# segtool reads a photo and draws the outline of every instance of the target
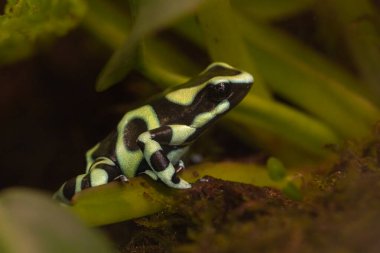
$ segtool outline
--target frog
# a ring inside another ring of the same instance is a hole
[[[177,175],[185,166],[182,157],[188,150],[191,144],[216,121],[241,102],[249,92],[254,82],[253,76],[249,73],[222,62],[214,62],[199,74],[181,85],[171,87],[139,106],[126,112],[117,125],[108,136],[86,152],[86,168],[85,173],[74,177],[65,182],[55,194],[54,198],[64,203],[70,204],[75,194],[85,189],[102,185],[118,180],[126,183],[131,178],[141,175],[146,175],[153,180],[158,181],[171,188],[180,189],[189,189],[192,185]]]

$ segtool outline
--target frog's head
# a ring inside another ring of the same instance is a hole
[[[207,98],[210,102],[215,104],[216,107],[221,103],[228,101],[230,109],[234,107],[246,96],[250,89],[252,85],[254,80],[251,74],[234,68],[231,66],[225,63],[216,62],[208,66],[200,75],[200,79],[206,78],[207,80],[205,83],[205,90],[207,94]]]
[[[227,64],[217,62],[210,65],[199,75],[182,85],[178,86],[166,93],[165,98],[171,102],[184,107],[182,118],[192,118],[191,126],[198,128],[202,127],[218,118],[237,105],[248,93],[254,81],[252,75],[246,72],[234,68]]]

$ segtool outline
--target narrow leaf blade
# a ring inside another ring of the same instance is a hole
[[[139,2],[138,11],[135,22],[129,37],[117,51],[115,51],[111,58],[99,75],[95,90],[101,91],[106,90],[124,77],[130,71],[134,64],[137,54],[139,44],[143,38],[162,29],[168,25],[182,17],[195,11],[195,10],[203,0],[178,0],[174,1],[166,0],[144,0]]]

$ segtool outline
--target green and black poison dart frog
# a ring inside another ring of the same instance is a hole
[[[234,68],[224,63],[213,63],[197,76],[185,83],[167,90],[144,105],[126,113],[117,126],[105,139],[96,145],[86,153],[87,166],[86,173],[71,179],[62,185],[55,196],[60,201],[69,203],[74,194],[86,188],[102,185],[115,180],[127,181],[127,179],[144,173],[155,180],[159,180],[171,188],[184,189],[192,187],[189,183],[177,176],[177,172],[184,168],[184,164],[180,158],[187,151],[190,144],[195,141],[202,132],[208,128],[210,124],[234,107],[246,96],[253,83],[253,77],[248,73]]]

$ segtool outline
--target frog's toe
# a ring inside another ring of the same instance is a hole
[[[172,180],[173,184],[172,188],[183,189],[187,189],[192,187],[191,184],[181,178],[180,179],[177,175],[176,178],[178,179]]]
[[[126,183],[130,180],[124,175],[121,175],[117,176],[115,179],[114,177],[114,181],[118,181],[124,184],[125,183]]]
[[[185,169],[185,165],[183,161],[181,160],[179,160],[175,168],[175,172],[178,173],[184,169]]]
[[[180,186],[181,189],[188,189],[192,187],[192,185],[186,181],[181,179]]]

